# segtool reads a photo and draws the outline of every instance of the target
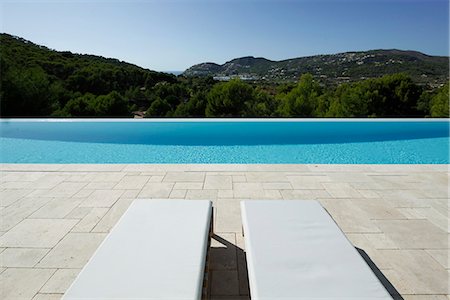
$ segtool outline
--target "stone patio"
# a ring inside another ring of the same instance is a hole
[[[139,198],[212,199],[215,210],[215,235],[211,247],[210,295],[212,299],[249,299],[249,292],[245,256],[245,246],[241,231],[239,201],[249,199],[273,199],[283,201],[294,199],[316,199],[320,201],[391,293],[399,299],[449,299],[448,204],[448,165],[69,165],[5,164],[1,167],[0,200],[0,269],[1,299],[60,299],[86,262],[133,200]]]

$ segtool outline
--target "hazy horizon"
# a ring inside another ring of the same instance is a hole
[[[159,71],[183,71],[190,66],[204,62],[222,64],[235,58],[247,56],[262,57],[272,60],[278,60],[315,55],[379,49],[393,49],[417,51],[430,55],[448,56],[449,45],[448,34],[449,4],[444,0],[416,1],[412,0],[374,1],[364,0],[278,1],[219,1],[212,3],[201,1],[153,1],[107,2],[102,0],[91,3],[85,1],[68,0],[56,2],[1,1],[1,32],[15,35],[55,50],[115,58],[146,68]]]

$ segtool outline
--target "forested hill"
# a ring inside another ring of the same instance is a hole
[[[103,101],[92,104],[92,115],[129,115],[129,103],[125,101],[117,101],[117,94],[110,94],[114,92],[124,95],[128,91],[153,87],[157,82],[175,82],[176,78],[174,75],[152,71],[115,59],[98,56],[77,54],[52,50],[46,47],[35,44],[22,38],[3,33],[0,36],[1,116],[31,116],[38,115],[43,116],[53,114],[64,108],[68,101],[87,94],[91,97],[104,96]],[[140,99],[131,99],[135,102]]]
[[[332,84],[378,77],[389,74],[404,73],[410,76],[415,82],[424,84],[437,85],[444,83],[448,80],[449,72],[449,57],[431,56],[415,51],[404,51],[403,50],[375,50],[360,52],[351,52],[328,55],[320,55],[296,58],[279,61],[272,61],[264,58],[246,57],[234,59],[221,65],[213,63],[203,63],[192,66],[183,73],[187,76],[215,76],[219,77],[236,76],[250,79],[272,81],[297,81],[301,74],[310,73],[315,77]]]
[[[0,117],[131,117],[135,115],[147,117],[426,117],[449,117],[449,84],[447,78],[438,86],[418,84],[409,74],[389,74],[379,73],[380,77],[360,80],[351,83],[327,84],[327,77],[318,76],[314,68],[304,69],[311,72],[299,75],[294,82],[287,82],[233,79],[225,82],[216,81],[211,77],[184,77],[151,71],[131,64],[97,56],[74,54],[70,52],[59,52],[7,34],[0,34]],[[247,70],[255,70],[273,62],[248,57],[234,62]],[[434,74],[440,69],[431,61],[429,67],[420,71]],[[283,74],[282,70],[274,70],[272,75]],[[211,64],[211,68],[223,68]]]

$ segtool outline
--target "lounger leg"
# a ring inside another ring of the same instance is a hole
[[[210,263],[210,254],[211,240],[214,233],[213,229],[214,227],[214,210],[212,206],[211,209],[211,216],[209,232],[209,236],[208,240],[206,258],[203,283],[202,299],[204,300],[209,299],[210,293],[210,283],[209,285],[210,279],[209,265]]]

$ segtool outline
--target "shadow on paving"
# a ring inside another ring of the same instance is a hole
[[[250,299],[249,292],[249,282],[245,254],[244,250],[223,238],[215,234],[211,238],[219,243],[219,247],[210,246],[210,269],[208,281],[209,281],[209,299],[213,300],[217,299],[244,300]]]

